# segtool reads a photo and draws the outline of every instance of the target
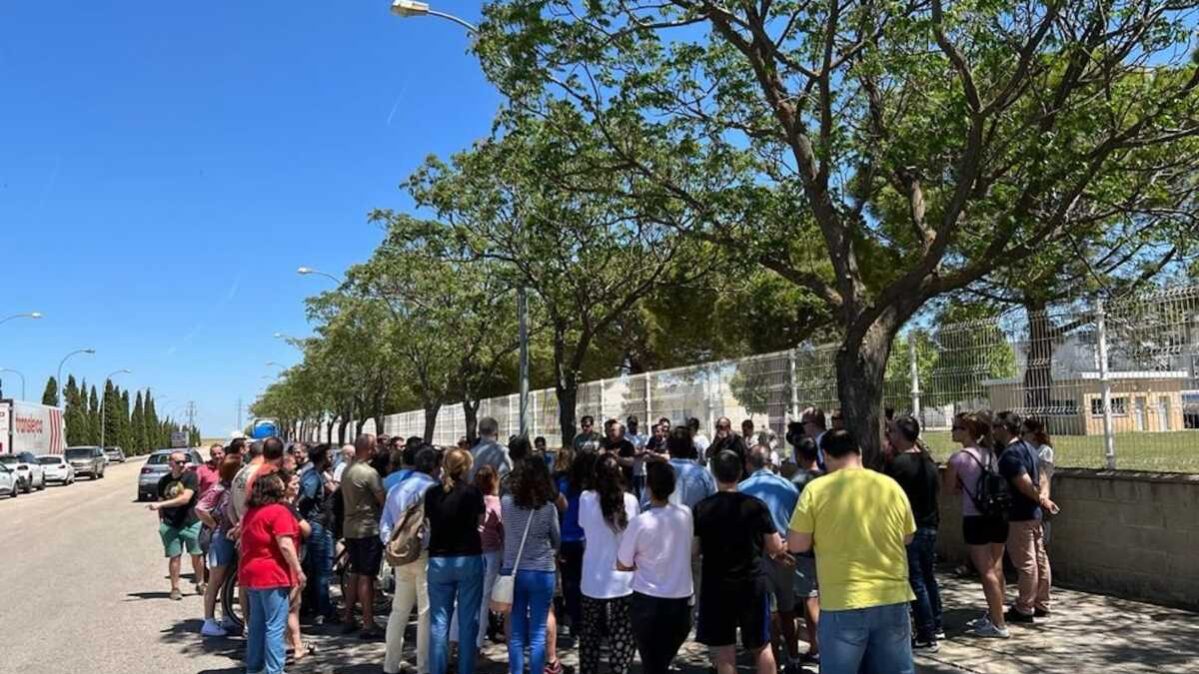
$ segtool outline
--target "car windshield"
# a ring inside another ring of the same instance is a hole
[[[86,459],[91,458],[93,449],[88,448],[76,448],[72,449],[66,449],[65,455],[67,459]]]
[[[52,465],[59,464],[61,460],[60,457],[54,456],[43,456],[38,459],[39,463],[43,465]]]
[[[154,465],[167,464],[170,454],[152,454],[147,461],[147,465]]]

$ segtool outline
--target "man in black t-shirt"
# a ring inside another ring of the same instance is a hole
[[[713,457],[712,464],[719,491],[697,503],[694,509],[694,529],[702,559],[697,640],[711,648],[711,657],[718,674],[735,674],[737,630],[741,631],[741,643],[754,657],[759,674],[776,671],[776,666],[770,644],[770,594],[763,565],[763,552],[775,558],[785,555],[784,543],[774,524],[769,511],[762,501],[737,491],[737,486],[743,472],[743,461],[734,451],[724,450]]]
[[[637,451],[633,443],[624,437],[625,427],[613,419],[606,429],[606,435],[601,444],[603,450],[616,454],[624,475],[626,488],[631,490],[633,485],[633,468]]]
[[[182,600],[182,594],[179,587],[182,554],[185,546],[191,557],[197,594],[203,595],[205,589],[203,583],[204,569],[200,546],[198,540],[201,524],[194,511],[195,504],[198,499],[198,479],[194,472],[186,470],[187,457],[181,452],[174,452],[169,457],[170,472],[161,478],[157,487],[159,502],[150,504],[147,509],[158,512],[160,521],[159,531],[168,565],[171,587],[170,596],[171,600]]]

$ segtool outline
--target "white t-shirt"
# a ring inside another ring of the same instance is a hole
[[[692,513],[686,506],[670,504],[664,507],[653,507],[631,521],[620,542],[618,558],[624,566],[634,566],[632,590],[653,597],[674,599],[690,597],[693,592],[691,557],[693,532]]]
[[[596,599],[608,599],[627,596],[632,593],[632,572],[616,571],[616,555],[622,533],[616,533],[603,516],[597,492],[589,490],[581,494],[579,502],[579,525],[584,530],[586,542],[583,558],[581,586],[582,595]],[[627,517],[630,524],[638,513],[638,502],[632,494],[624,493],[624,503]]]
[[[707,449],[711,444],[708,438],[701,433],[696,433],[693,437],[693,445],[697,451],[699,457],[703,458]]]

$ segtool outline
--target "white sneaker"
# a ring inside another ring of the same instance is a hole
[[[989,612],[985,612],[978,618],[974,619],[967,622],[967,627],[972,629],[991,622]]]
[[[219,624],[215,621],[206,619],[201,630],[202,637],[222,637],[227,636],[227,631]]]
[[[985,638],[991,638],[1006,639],[1010,638],[1010,632],[1007,627],[1000,628],[996,626],[988,619],[985,623],[979,625],[974,628],[973,633],[977,636]]]

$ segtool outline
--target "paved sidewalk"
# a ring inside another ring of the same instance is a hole
[[[1055,589],[1055,615],[1032,626],[1012,626],[1011,640],[980,639],[966,633],[966,623],[982,614],[983,596],[977,581],[946,574],[942,576],[946,627],[949,637],[938,654],[917,656],[917,670],[923,674],[1094,674],[1118,673],[1193,674],[1199,671],[1199,614],[1081,592]],[[363,643],[355,637],[334,636],[331,627],[311,635],[306,627],[306,637],[320,649],[302,665],[287,668],[293,674],[312,672],[340,674],[376,674],[381,671],[383,643]],[[240,671],[241,641],[232,639],[204,640],[191,629],[172,630],[163,638],[211,653],[220,652],[230,658],[228,668],[204,670],[204,674],[232,674]],[[708,659],[703,647],[689,640],[677,662],[684,674],[708,674]],[[507,648],[488,643],[477,670],[481,674],[500,674],[507,671]],[[564,641],[560,645],[563,662],[577,669],[577,650]],[[406,645],[409,663],[415,663],[413,640],[416,628],[412,623]],[[739,669],[747,673],[753,670],[744,659]],[[199,621],[188,621],[198,631]]]

